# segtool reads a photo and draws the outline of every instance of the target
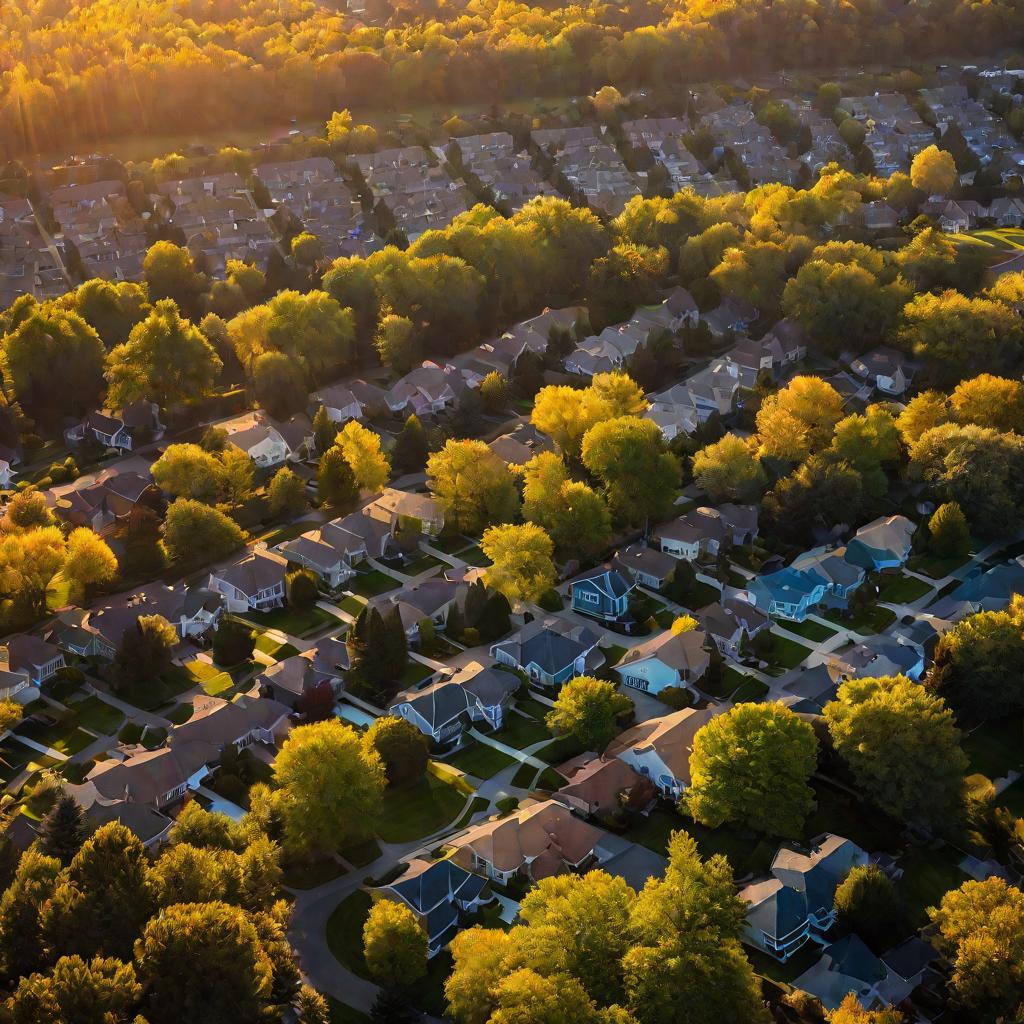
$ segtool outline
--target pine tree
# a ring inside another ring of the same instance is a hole
[[[323,996],[310,986],[303,984],[300,989],[295,1004],[297,1019],[297,1024],[330,1024],[330,1013],[328,1005]]]
[[[392,463],[396,470],[403,473],[413,473],[422,472],[425,467],[429,451],[427,438],[421,422],[415,414],[410,414],[396,440],[392,455]]]
[[[371,1010],[370,1019],[375,1024],[415,1024],[422,1019],[421,1013],[410,1005],[406,997],[397,991],[381,989]]]
[[[58,859],[66,867],[81,848],[91,831],[83,810],[71,796],[65,794],[58,799],[41,823],[39,830],[39,841],[42,852],[48,856]]]
[[[461,638],[465,627],[465,624],[462,612],[457,602],[453,602],[447,615],[445,631],[448,637],[456,641]]]
[[[481,641],[489,641],[498,639],[508,633],[511,628],[510,616],[511,608],[507,598],[499,592],[492,592],[488,598],[485,606],[477,621],[476,627],[479,632]]]
[[[353,471],[340,446],[336,445],[327,450],[321,457],[318,470],[317,493],[322,503],[341,508],[353,507],[359,498],[359,490]]]
[[[317,411],[312,422],[314,442],[317,453],[322,454],[334,445],[338,430],[337,426],[330,417],[325,407],[321,405]]]
[[[382,620],[382,630],[384,638],[382,649],[380,684],[397,686],[408,665],[408,643],[406,634],[397,605],[393,605]]]
[[[466,626],[476,628],[487,602],[487,591],[485,585],[481,579],[477,579],[469,587],[466,593],[463,609]]]

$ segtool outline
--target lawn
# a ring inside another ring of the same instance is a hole
[[[259,636],[255,642],[256,649],[276,661],[281,661],[298,653],[298,649],[286,641],[279,641],[264,633]]]
[[[920,554],[910,558],[907,563],[907,567],[913,571],[934,579],[941,579],[958,569],[970,560],[970,556],[947,558],[941,558],[933,554]]]
[[[219,670],[209,663],[197,659],[185,665],[189,672],[199,683],[206,694],[210,696],[221,696],[234,685],[234,681],[228,672]]]
[[[413,687],[427,679],[433,674],[434,670],[429,666],[425,665],[421,662],[410,659],[401,677],[401,689],[407,689]]]
[[[306,863],[298,863],[287,866],[283,872],[282,883],[291,888],[301,890],[307,890],[317,887],[346,874],[346,870],[338,861],[328,858],[322,860]]]
[[[399,581],[388,575],[378,570],[371,571],[357,574],[349,583],[349,589],[357,594],[368,598],[378,596],[400,587]]]
[[[330,1017],[330,1024],[371,1024],[371,1019],[361,1012],[329,996],[327,1000]]]
[[[395,566],[408,576],[417,576],[433,568],[441,566],[446,566],[447,564],[435,556],[428,553],[424,553],[418,558],[404,566]]]
[[[118,696],[123,700],[143,710],[152,711],[172,701],[179,695],[195,686],[197,681],[190,672],[180,666],[174,666],[163,677],[145,680],[128,686],[118,692]]]
[[[820,643],[830,639],[836,635],[836,631],[824,625],[812,620],[801,622],[785,623],[784,628],[789,631],[815,643]]]
[[[464,748],[447,760],[447,763],[480,780],[487,780],[514,763],[514,758],[485,744],[478,742]]]
[[[949,236],[957,245],[975,245],[1000,251],[1009,252],[1024,249],[1024,230],[1017,228],[990,228],[966,232],[962,232]]]
[[[771,642],[770,646],[765,643],[765,652],[762,656],[768,663],[784,669],[793,669],[800,665],[811,653],[810,649],[788,638],[770,632],[762,635],[767,636]]]
[[[511,786],[518,788],[531,788],[534,780],[538,773],[538,769],[532,765],[523,762],[514,774],[511,780]]]
[[[1024,770],[1024,722],[1018,717],[987,721],[963,738],[963,747],[969,758],[969,773],[982,773],[990,779],[1003,778],[1011,769]]]
[[[310,609],[300,610],[289,607],[274,609],[264,612],[249,612],[246,618],[263,628],[277,629],[291,635],[302,637],[318,632],[328,626],[341,622],[335,616],[314,605]]]
[[[908,924],[916,929],[927,922],[926,911],[928,907],[937,905],[946,892],[959,887],[968,878],[957,866],[963,856],[951,848],[935,849],[926,849],[911,847],[899,862],[905,873],[896,885],[908,911]]]
[[[756,702],[761,701],[768,692],[769,688],[767,684],[758,679],[748,678],[740,685],[732,696],[733,701],[737,703],[748,702]]]
[[[829,609],[822,612],[824,617],[840,626],[863,635],[873,635],[883,632],[896,618],[895,612],[890,609],[877,605],[873,605],[849,618],[839,609]]]
[[[186,703],[179,704],[164,716],[175,725],[180,725],[190,720],[194,712],[193,705]]]
[[[883,577],[879,590],[879,601],[892,604],[905,604],[913,602],[927,595],[933,588],[922,580],[900,574]]]
[[[458,816],[466,801],[458,789],[428,773],[424,778],[410,785],[387,789],[384,796],[382,818],[377,830],[379,838],[386,843],[396,843],[412,841],[432,834],[450,823]]]
[[[565,779],[557,772],[552,768],[545,768],[541,773],[539,777],[534,784],[537,788],[553,792],[565,785]]]
[[[712,696],[722,698],[730,696],[738,688],[753,677],[731,665],[724,665],[722,672],[721,680],[716,684],[705,678],[699,681],[699,689]]]
[[[560,737],[537,752],[534,756],[550,765],[560,764],[584,752],[578,740],[573,735],[566,735]]]
[[[849,794],[812,779],[817,806],[805,823],[803,839],[810,839],[825,832],[830,832],[844,836],[854,841],[865,850],[897,852],[902,842],[899,825],[891,822],[873,808],[858,801]]]
[[[468,826],[474,815],[489,808],[490,802],[487,798],[481,797],[474,797],[469,806],[460,818],[453,826],[453,830],[460,830]]]
[[[520,711],[539,721],[543,721],[551,708],[532,697],[516,700],[516,708]]]
[[[360,977],[370,978],[364,958],[362,933],[372,902],[370,895],[366,891],[358,890],[340,902],[327,921],[326,930],[327,945],[333,956],[345,967]]]
[[[619,663],[624,655],[627,653],[627,648],[617,645],[610,645],[601,649],[608,666],[611,667]]]
[[[783,964],[772,957],[748,946],[744,946],[744,951],[756,974],[770,979],[781,984],[790,985],[798,977],[817,962],[821,956],[821,947],[813,942],[808,942]]]
[[[19,726],[14,735],[32,740],[67,756],[71,756],[83,749],[94,741],[94,736],[77,727],[73,716],[66,721],[47,724],[37,720],[31,720],[23,723]]]
[[[430,541],[429,545],[446,554],[452,555],[466,548],[469,543],[469,539],[461,535],[447,536]]]
[[[456,553],[456,557],[467,563],[468,565],[481,568],[489,566],[491,562],[483,552],[479,545],[473,545]]]
[[[679,603],[692,610],[699,610],[721,599],[721,591],[713,586],[701,581],[696,581],[693,586],[686,600]]]
[[[125,718],[124,714],[118,709],[106,703],[96,696],[92,695],[70,706],[77,716],[77,724],[83,728],[101,735],[115,735]]]
[[[496,736],[499,741],[511,747],[521,749],[550,738],[551,734],[545,725],[541,722],[510,711],[505,717],[503,725]]]
[[[362,868],[372,863],[380,857],[382,852],[376,839],[372,838],[343,847],[338,851],[341,857],[356,868]]]
[[[354,617],[358,617],[366,606],[367,602],[355,595],[349,595],[337,602],[339,608],[347,612]]]

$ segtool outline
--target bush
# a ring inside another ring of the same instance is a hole
[[[213,645],[213,658],[216,664],[223,667],[232,666],[251,658],[255,644],[256,634],[250,626],[236,619],[225,617],[220,620],[214,636]]]
[[[461,642],[467,647],[474,647],[480,643],[480,635],[478,630],[474,627],[466,627],[462,633]]]
[[[80,689],[85,680],[84,672],[73,666],[67,666],[58,670],[52,678],[44,686],[46,693],[54,699],[62,702]]]
[[[679,711],[692,706],[694,701],[694,697],[691,691],[684,687],[669,686],[665,688],[656,695],[658,699],[669,707]]]
[[[307,569],[301,569],[287,576],[286,588],[288,604],[297,611],[304,611],[313,607],[318,597],[318,588],[317,577]]]
[[[554,613],[563,609],[564,603],[561,597],[554,588],[550,588],[541,595],[536,603],[545,611]]]

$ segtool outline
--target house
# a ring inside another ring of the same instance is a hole
[[[527,801],[506,817],[488,821],[471,828],[452,844],[457,848],[452,859],[467,870],[478,871],[503,885],[519,876],[534,882],[570,871],[579,871],[596,862],[595,848],[605,834],[602,830],[578,818],[562,803],[552,799],[543,802]]]
[[[523,465],[542,452],[554,451],[555,445],[551,439],[528,423],[520,423],[512,432],[502,435],[490,442],[488,446],[506,465],[515,466]]]
[[[258,546],[246,552],[231,563],[210,573],[207,587],[224,596],[227,609],[232,612],[261,611],[279,607],[284,604],[285,584],[288,563],[283,557]]]
[[[411,412],[421,417],[436,414],[455,402],[465,386],[459,374],[452,368],[443,368],[427,363],[403,376],[386,394],[386,403],[393,414]]]
[[[637,690],[657,694],[668,687],[683,687],[699,682],[708,668],[710,658],[705,646],[706,637],[702,631],[695,629],[675,635],[668,629],[629,649],[614,669],[623,684]]]
[[[451,858],[433,861],[414,858],[398,878],[373,893],[374,899],[389,899],[404,905],[410,909],[425,932],[428,944],[427,954],[430,959],[445,948],[458,931],[460,912],[467,913],[493,901],[494,897],[487,879],[460,866]]]
[[[227,442],[247,455],[258,468],[268,468],[279,465],[287,460],[292,452],[286,440],[276,428],[258,412],[244,415],[224,424],[223,428],[227,433]]]
[[[826,579],[828,583],[824,603],[830,606],[846,608],[850,596],[865,581],[867,573],[863,566],[856,565],[846,559],[846,547],[840,547],[832,551],[824,551],[816,554],[802,556],[793,562],[794,568],[812,572]]]
[[[484,722],[491,730],[498,730],[504,722],[505,712],[521,683],[514,673],[472,663],[452,678],[440,681],[422,689],[398,694],[388,713],[408,721],[438,745],[454,746],[461,741],[464,730],[474,721]]]
[[[923,675],[925,668],[924,653],[916,647],[885,636],[874,636],[865,642],[856,644],[848,650],[833,656],[830,660],[843,675],[850,678],[859,678],[904,675],[918,682]]]
[[[692,294],[686,289],[680,286],[672,289],[664,301],[664,306],[672,316],[669,327],[673,332],[678,331],[685,327],[696,327],[700,320],[700,313],[699,308]]]
[[[587,753],[555,769],[568,781],[553,796],[572,809],[589,817],[604,818],[615,815],[626,803],[635,806],[639,803],[641,809],[651,802],[655,794],[652,784],[619,758],[601,758]]]
[[[622,620],[628,613],[630,595],[634,585],[615,569],[600,569],[583,578],[575,581],[571,584],[571,606],[574,611],[590,617],[606,621]]]
[[[715,556],[725,536],[725,528],[718,510],[708,507],[698,507],[670,522],[658,526],[653,532],[652,537],[660,546],[661,551],[680,559],[695,561],[702,557]]]
[[[341,550],[323,539],[321,530],[312,530],[298,537],[277,545],[273,550],[290,562],[308,568],[323,580],[331,589],[335,589],[356,574],[348,550]],[[361,553],[365,557],[365,547]]]
[[[888,974],[886,966],[866,945],[857,934],[852,933],[826,946],[818,962],[798,976],[793,982],[794,986],[815,996],[827,1011],[835,1011],[849,993],[853,993],[864,1008],[873,1008],[890,1002],[880,993]]]
[[[719,706],[713,705],[700,710],[689,708],[637,724],[614,739],[605,753],[606,758],[619,758],[652,783],[663,797],[676,801],[691,782],[689,762],[696,733],[723,709]]]
[[[704,315],[703,319],[708,325],[714,335],[721,336],[730,332],[737,333],[742,333],[757,319],[758,313],[757,309],[749,304],[732,298],[726,298],[717,308]]]
[[[445,520],[443,508],[439,502],[429,495],[387,487],[363,508],[363,514],[371,518],[388,524],[393,532],[401,519],[417,521],[421,533],[432,538],[439,536],[443,529]]]
[[[828,580],[813,570],[802,570],[791,567],[786,567],[774,572],[756,577],[749,585],[747,592],[761,611],[773,617],[803,622],[811,609],[821,603],[830,585]]]
[[[359,561],[366,558],[387,559],[397,557],[401,552],[393,537],[390,523],[374,519],[360,511],[331,521],[319,529],[319,540],[333,547],[354,567]]]
[[[723,600],[706,606],[700,613],[700,620],[706,635],[716,646],[723,655],[738,660],[743,656],[745,644],[763,630],[770,627],[771,618],[751,603],[734,597],[723,597]]]
[[[1024,555],[1015,559],[996,565],[975,576],[964,581],[945,598],[940,599],[931,609],[934,615],[944,619],[953,619],[981,611],[1001,611],[1008,606],[1014,594],[1024,593]]]
[[[660,591],[672,578],[678,561],[673,556],[641,544],[633,544],[617,552],[614,561],[614,566],[633,579],[635,584]]]
[[[53,509],[56,515],[73,526],[87,527],[102,535],[129,524],[136,512],[143,509],[155,512],[162,508],[163,502],[159,490],[150,476],[131,471],[120,471],[115,468],[108,468],[97,475],[92,482],[83,486],[74,485],[53,493]]]
[[[914,375],[915,367],[905,354],[889,346],[880,346],[850,361],[850,366],[853,373],[870,384],[885,395],[896,397],[904,393]]]
[[[858,529],[853,539],[848,543],[845,556],[847,561],[871,571],[879,571],[901,568],[909,556],[912,548],[912,538],[917,526],[902,514],[886,517],[881,517]]]
[[[343,690],[343,674],[350,666],[347,647],[342,640],[329,639],[321,642],[318,647],[287,658],[268,667],[256,678],[262,694],[294,710],[304,698],[325,684],[329,686],[335,700]]]
[[[783,962],[810,940],[820,942],[836,921],[834,898],[836,889],[853,867],[868,864],[868,854],[848,839],[827,833],[814,839],[807,849],[782,845],[772,862],[769,879],[750,883],[740,890],[740,896],[748,905],[746,924],[741,940]]]
[[[772,327],[765,339],[771,347],[774,354],[775,361],[783,366],[790,366],[807,357],[807,347],[806,334],[801,326],[789,318],[783,318]]]
[[[795,713],[811,715],[821,715],[826,704],[835,700],[839,686],[843,679],[844,674],[841,666],[833,660],[808,668],[802,668],[799,674],[783,687],[786,693],[781,701]]]
[[[332,422],[342,424],[350,420],[359,420],[363,414],[363,405],[349,387],[341,384],[337,384],[322,389],[312,394],[313,402],[319,406],[323,406]]]
[[[25,705],[39,697],[39,689],[33,682],[30,670],[23,667],[16,667],[11,665],[9,647],[0,648],[0,700],[13,700]]]
[[[548,688],[557,688],[572,677],[594,673],[604,662],[604,656],[597,647],[597,636],[584,626],[576,626],[556,616],[529,622],[516,634],[492,646],[489,653],[499,662],[524,672],[532,685]]]
[[[283,439],[288,450],[287,458],[291,461],[300,461],[308,459],[315,453],[315,446],[312,423],[309,417],[303,413],[293,415],[287,420],[278,420],[267,416],[263,417],[265,424],[274,430]]]
[[[409,584],[399,590],[370,600],[370,605],[384,615],[396,608],[410,644],[420,641],[421,623],[428,619],[436,628],[443,628],[453,602],[464,599],[466,589],[464,585],[444,578],[431,578],[416,584]]]
[[[8,638],[6,646],[6,666],[8,672],[27,674],[28,680],[37,687],[52,677],[66,665],[64,654],[59,647],[31,634],[18,634]]]
[[[886,203],[879,201],[863,204],[862,212],[863,224],[865,228],[876,231],[893,229],[899,226],[899,216],[895,210]]]

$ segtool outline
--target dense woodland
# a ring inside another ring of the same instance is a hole
[[[749,75],[763,70],[846,66],[995,50],[1020,41],[1023,15],[1011,0],[981,4],[952,0],[883,5],[872,2],[729,2],[654,0],[615,5],[595,2],[564,7],[481,0],[459,3],[368,0],[365,22],[339,12],[337,5],[296,0],[151,0],[133,5],[129,17],[121,0],[13,0],[0,7],[0,137],[13,153],[124,134],[277,123],[285,116],[322,119],[347,106],[389,106],[435,102],[490,102],[543,95],[590,92],[609,81],[621,88],[667,87],[729,74]]]

